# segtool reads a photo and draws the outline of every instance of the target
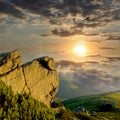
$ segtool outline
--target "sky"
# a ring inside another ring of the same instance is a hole
[[[53,57],[56,62],[56,67],[59,73],[60,83],[60,87],[57,96],[61,98],[70,98],[79,96],[83,95],[101,93],[110,91],[119,90],[120,84],[120,0],[0,0],[0,53],[10,51],[12,51],[16,49],[20,49],[22,55],[23,63],[39,57],[46,56]],[[87,51],[83,54],[79,53],[74,50],[77,46],[83,46]]]

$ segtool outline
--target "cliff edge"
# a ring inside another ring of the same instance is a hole
[[[35,59],[33,61],[26,63],[23,66],[21,63],[21,54],[20,50],[16,50],[14,51],[5,53],[1,53],[0,56],[0,80],[4,81],[7,84],[5,85],[11,86],[14,92],[17,93],[21,93],[26,92],[31,94],[31,96],[47,105],[48,106],[50,106],[52,101],[58,90],[59,82],[58,74],[55,68],[55,63],[53,59],[54,58],[49,58],[48,56]]]

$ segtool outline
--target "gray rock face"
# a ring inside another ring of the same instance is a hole
[[[24,92],[31,93],[32,97],[33,97],[36,99],[37,99],[42,102],[48,106],[50,106],[53,99],[57,92],[59,84],[59,81],[58,74],[55,68],[55,63],[53,59],[48,57],[44,57],[36,59],[23,65],[21,65],[21,59],[20,52],[21,51],[17,50],[9,53],[0,54],[0,80],[4,81],[8,86],[11,86],[15,93],[16,92],[20,93]]]

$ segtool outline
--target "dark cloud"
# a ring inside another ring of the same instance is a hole
[[[56,64],[57,67],[63,68],[67,67],[66,68],[68,67],[73,68],[78,68],[76,67],[81,68],[83,68],[81,67],[87,64],[99,64],[99,62],[95,61],[90,61],[80,62],[76,62],[68,60],[60,60],[62,61],[57,61]],[[94,57],[98,57],[100,55],[94,55],[96,56],[91,56]]]
[[[62,23],[57,19],[51,18],[50,16],[49,20],[50,24],[61,25]]]
[[[116,9],[118,10],[113,11],[112,16],[113,14],[113,19],[116,20],[120,20],[120,9]]]
[[[99,64],[99,62],[93,61],[88,61],[84,62],[84,64]]]
[[[99,40],[87,40],[90,42],[97,43],[101,43],[103,41]]]
[[[109,0],[110,1],[105,2],[104,0],[99,1],[99,2],[95,0],[62,0],[63,1],[57,0],[58,1],[52,0],[45,0],[43,1],[39,0],[33,1],[35,0],[20,0],[18,1],[14,0],[11,2],[15,4],[15,5],[20,7],[24,9],[29,11],[30,12],[38,14],[41,14],[48,17],[53,16],[60,17],[64,17],[68,15],[69,14],[76,16],[78,14],[82,15],[86,19],[82,19],[89,21],[86,18],[90,18],[91,21],[91,18],[90,16],[92,15],[94,19],[92,19],[92,21],[102,21],[102,19],[107,18],[106,21],[108,22],[108,19],[111,17],[108,15],[114,16],[111,18],[115,19],[118,18],[119,14],[119,8],[115,8],[115,6],[113,6],[113,2]],[[57,10],[55,13],[54,11],[50,9],[53,8]],[[117,1],[115,1],[116,3],[117,3]],[[118,4],[119,2],[118,0]]]
[[[106,57],[106,60],[107,58],[109,62],[115,62],[120,61],[120,57]]]
[[[1,25],[5,24],[5,21],[2,21],[1,19],[0,24]]]
[[[86,57],[103,57],[99,54],[94,54],[96,55],[89,55]]]
[[[53,51],[49,53],[57,54],[65,52],[66,51]]]
[[[115,48],[109,47],[101,47],[98,49],[107,50],[117,50]]]
[[[114,36],[110,35],[105,39],[108,40],[116,40],[120,41],[120,36]]]
[[[13,2],[15,6],[18,6],[25,10],[27,10],[29,12],[37,14],[42,15],[47,17],[52,16],[50,9],[53,4],[52,1],[48,0],[40,1],[42,0],[34,0],[36,1],[32,0],[24,0],[26,1],[22,0],[18,0],[20,1],[13,0],[12,2]]]
[[[100,34],[98,33],[85,33],[86,36],[98,36]],[[98,42],[97,39],[96,41]],[[92,40],[92,42],[93,42],[93,41]]]
[[[7,3],[4,1],[0,1],[0,14],[5,14],[13,16],[17,18],[23,19],[24,17],[25,19],[25,16],[21,11],[16,8],[15,7],[14,5]]]
[[[71,66],[78,67],[82,67],[83,63],[79,62],[78,63],[73,61],[66,60],[62,60],[57,62],[56,61],[56,66],[59,67],[63,68],[64,67],[71,67],[69,66],[73,67]]]
[[[82,31],[85,28],[93,28],[102,26],[106,25],[111,22],[115,20],[120,20],[120,1],[114,0],[114,2],[111,0],[105,0],[107,1],[101,0],[100,1],[94,0],[41,0],[13,0],[8,2],[4,2],[8,0],[5,0],[0,2],[0,13],[8,14],[9,15],[20,18],[24,18],[26,14],[27,17],[31,15],[26,13],[29,13],[36,14],[40,16],[45,17],[45,20],[51,24],[56,26],[50,31],[53,33],[53,34],[58,36],[65,37],[74,35],[79,34],[83,34],[89,36],[94,35],[98,35],[96,34],[89,34]],[[44,34],[42,36],[46,37],[48,35]],[[31,17],[29,17],[30,21],[32,21]],[[61,26],[65,24],[67,25],[65,26]],[[68,27],[67,24],[67,23],[69,23]],[[79,19],[78,21],[78,17],[79,15]],[[41,18],[40,21],[42,21]],[[72,17],[67,17],[70,16]],[[67,19],[69,18],[70,20]],[[57,29],[54,28],[56,27]],[[118,39],[120,38],[115,38]]]
[[[60,29],[55,29],[53,30],[52,31],[53,35],[58,35],[62,37],[64,37],[71,36],[75,34],[75,32],[71,32],[67,30],[63,29],[58,30]]]
[[[45,37],[52,36],[49,34],[40,34],[40,36]]]
[[[62,36],[60,37],[65,37],[72,36],[78,34],[82,34],[83,33],[82,30],[79,30],[75,29],[77,30],[74,30],[70,29],[72,30],[68,29],[54,29],[53,31],[52,29],[52,34],[55,35]]]

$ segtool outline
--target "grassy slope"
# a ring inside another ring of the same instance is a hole
[[[86,109],[91,110],[95,110],[95,111],[99,110],[98,107],[101,103],[103,101],[111,100],[115,102],[115,107],[118,109],[107,112],[97,112],[97,116],[93,117],[97,120],[99,119],[106,120],[119,120],[120,118],[120,91],[115,91],[117,92],[112,92],[103,94],[99,94],[95,95],[84,96],[76,98],[63,101],[61,102],[66,106],[64,107],[68,108],[72,110],[74,110],[79,106],[84,106]]]
[[[20,94],[14,94],[14,92],[11,87],[6,86],[6,84],[0,80],[0,120],[93,120],[92,117],[87,114],[75,112],[69,110],[65,110],[62,104],[62,107],[61,104],[57,103],[55,104],[54,102],[54,106],[53,105],[51,106],[55,108],[51,108],[53,109],[47,107],[47,106],[33,98],[32,97],[31,95],[26,93]]]
[[[65,107],[70,109],[73,110],[77,107],[79,106],[83,106],[87,108],[88,109],[96,110],[94,109],[96,109],[98,105],[100,105],[102,101],[111,100],[115,101],[116,107],[119,108],[120,108],[120,91],[115,91],[117,92],[113,92],[101,94],[93,95],[83,96],[67,100],[61,102],[65,105]]]

